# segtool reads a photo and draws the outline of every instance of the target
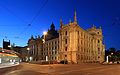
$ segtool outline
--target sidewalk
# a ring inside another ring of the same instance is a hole
[[[16,64],[12,63],[2,63],[4,64],[0,64],[0,69],[3,68],[5,68],[15,66],[19,65],[19,63],[14,63]]]

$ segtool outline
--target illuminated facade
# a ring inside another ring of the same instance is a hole
[[[75,11],[74,18],[74,22],[70,22],[70,23],[65,25],[62,23],[62,19],[60,22],[59,38],[59,61],[63,60],[67,60],[68,62],[75,63],[82,63],[86,62],[84,63],[91,62],[103,62],[104,60],[105,48],[103,44],[103,39],[102,30],[103,29],[99,28],[98,29],[94,26],[91,28],[87,30],[82,29],[77,23],[76,13]]]

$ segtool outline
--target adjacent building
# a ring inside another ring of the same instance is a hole
[[[35,39],[32,35],[31,37],[28,41],[28,49],[27,47],[29,58],[30,56],[33,61],[43,60],[43,55],[41,54],[43,54],[42,50],[44,49],[42,48],[43,44],[42,40],[39,35],[38,38],[36,35]]]
[[[13,50],[19,54],[18,56],[20,57],[22,61],[28,61],[28,52],[27,48],[29,47],[25,46],[24,47],[18,46],[12,46],[12,50]]]
[[[46,41],[43,43],[43,56],[44,60],[49,61],[58,61],[58,57],[59,45],[59,34],[57,30],[55,30],[55,27],[53,23],[52,23],[50,27],[50,29],[48,29],[48,31],[46,35],[43,35],[44,38],[42,38]]]
[[[3,49],[7,49],[10,50],[10,39],[9,41],[5,41],[3,38]]]

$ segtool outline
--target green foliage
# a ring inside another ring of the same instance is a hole
[[[105,57],[108,56],[109,56],[109,61],[115,62],[116,61],[120,61],[120,50],[116,50],[116,48],[112,48],[114,47],[110,48],[109,49],[105,51]]]

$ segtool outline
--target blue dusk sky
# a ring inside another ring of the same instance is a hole
[[[120,0],[0,0],[0,45],[2,48],[2,45],[3,39],[12,41],[11,42],[11,44],[14,43],[19,46],[23,46],[27,45],[27,42],[31,35],[37,36],[38,35],[42,36],[43,31],[47,31],[53,21],[54,25],[55,24],[57,30],[58,30],[60,25],[59,23],[61,17],[62,19],[65,24],[69,23],[70,18],[73,22],[74,10],[76,10],[78,23],[83,29],[86,29],[92,27],[92,24],[96,25],[97,27],[101,26],[103,30],[104,41],[106,48],[113,47],[120,49],[120,26]]]

